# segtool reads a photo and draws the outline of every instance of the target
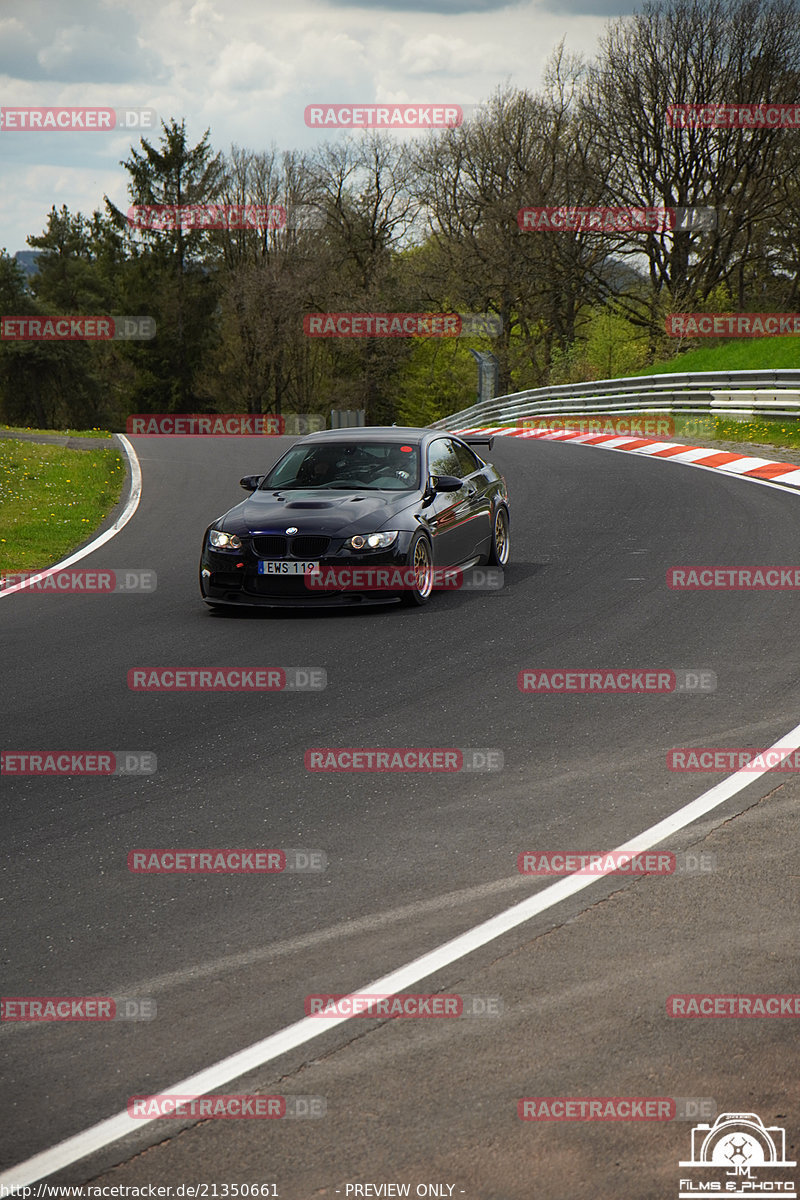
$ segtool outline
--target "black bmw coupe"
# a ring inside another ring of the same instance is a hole
[[[509,557],[509,502],[505,478],[473,450],[474,445],[492,447],[492,437],[460,437],[443,430],[375,426],[317,432],[295,442],[266,475],[246,476],[239,482],[251,495],[213,522],[204,534],[200,571],[202,599],[211,606],[301,607],[351,606],[399,601],[415,606],[426,602],[435,588],[452,586],[452,580],[479,563],[503,567]]]

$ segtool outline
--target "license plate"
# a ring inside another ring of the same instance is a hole
[[[260,560],[258,564],[258,573],[266,575],[308,575],[318,573],[320,564],[316,561]]]

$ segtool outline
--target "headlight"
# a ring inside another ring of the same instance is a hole
[[[344,544],[344,548],[357,550],[386,548],[392,545],[398,536],[398,531],[387,531],[354,536],[346,540]]]
[[[220,530],[211,529],[209,532],[209,543],[212,548],[219,550],[228,550],[235,551],[241,549],[242,545],[241,539],[237,535],[228,533]]]

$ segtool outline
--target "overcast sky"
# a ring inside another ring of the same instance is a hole
[[[66,106],[150,107],[164,120],[185,118],[191,145],[210,127],[212,148],[228,151],[233,143],[253,150],[303,148],[345,134],[307,129],[303,115],[307,104],[388,101],[476,104],[504,84],[537,90],[547,57],[563,37],[568,50],[592,56],[608,20],[642,7],[636,0],[393,0],[127,0],[0,0],[0,103],[5,107]],[[133,140],[128,132],[15,132],[0,128],[0,247],[11,253],[27,248],[26,236],[42,232],[52,204],[88,214],[102,206],[103,193],[127,209],[127,172],[120,166]]]

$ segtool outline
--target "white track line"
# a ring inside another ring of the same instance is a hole
[[[41,571],[23,582],[4,589],[0,588],[0,599],[16,592],[27,589],[39,580],[58,572],[87,556],[118,534],[136,512],[141,496],[142,478],[139,460],[131,443],[124,435],[117,434],[129,464],[131,473],[131,489],[125,508],[113,525],[84,547],[54,566]]]
[[[595,883],[611,871],[596,875],[573,874],[538,891],[534,895],[349,995],[393,995],[442,969]],[[332,1018],[305,1018],[169,1087],[159,1095],[205,1095],[299,1047],[353,1017],[344,1016]],[[125,1110],[1,1173],[0,1186],[21,1188],[57,1172],[159,1119],[131,1118]],[[740,770],[627,843],[617,847],[612,853],[646,851],[711,811],[768,772],[764,770]],[[781,758],[800,747],[800,724],[769,747],[787,752]]]

